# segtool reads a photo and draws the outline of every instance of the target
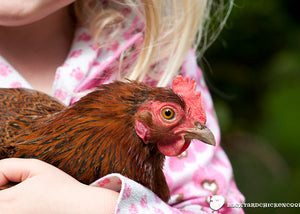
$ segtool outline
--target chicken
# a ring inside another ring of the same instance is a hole
[[[215,145],[214,137],[210,130],[205,126],[206,116],[202,104],[200,92],[195,92],[196,83],[178,76],[174,78],[172,89],[159,87],[151,87],[143,83],[135,81],[122,82],[118,81],[105,85],[100,86],[94,91],[86,95],[72,105],[67,107],[55,99],[43,93],[28,89],[0,89],[0,159],[12,157],[27,158],[36,158],[47,162],[61,169],[83,183],[88,184],[109,173],[119,173],[138,182],[151,190],[166,202],[169,198],[169,190],[162,170],[165,156],[175,156],[180,154],[188,148],[192,139],[198,139],[206,143]]]

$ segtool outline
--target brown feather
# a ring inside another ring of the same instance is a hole
[[[0,89],[0,97],[1,109],[0,114],[1,124],[1,139],[0,158],[10,157],[35,158],[45,161],[59,168],[84,183],[88,184],[105,175],[113,172],[122,174],[136,181],[149,188],[165,201],[169,200],[169,190],[162,169],[165,156],[158,151],[155,142],[146,144],[136,135],[134,125],[136,111],[145,101],[155,100],[175,102],[185,107],[184,101],[170,89],[164,88],[153,88],[145,84],[134,81],[127,83],[117,81],[110,84],[101,86],[69,107],[65,107],[57,101],[41,93],[25,89]],[[157,140],[162,134],[158,129],[152,140]]]

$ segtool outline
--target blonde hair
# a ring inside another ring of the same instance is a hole
[[[165,0],[101,0],[77,0],[75,3],[75,11],[77,16],[81,22],[89,27],[92,34],[96,39],[102,38],[108,41],[107,35],[111,41],[117,40],[122,30],[131,25],[133,21],[129,18],[123,16],[121,11],[125,9],[129,9],[139,16],[145,27],[143,32],[144,36],[143,45],[140,50],[135,63],[128,74],[126,78],[143,81],[145,75],[151,72],[151,66],[160,62],[165,61],[161,64],[163,72],[158,79],[158,86],[166,86],[170,81],[178,72],[188,51],[192,46],[196,51],[199,44],[201,47],[199,53],[200,57],[205,50],[217,36],[224,24],[233,5],[232,0],[228,0],[226,4],[223,0]],[[211,26],[209,23],[215,23]]]

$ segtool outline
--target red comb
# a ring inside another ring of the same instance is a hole
[[[197,84],[193,78],[190,82],[188,77],[187,76],[184,80],[182,76],[177,76],[173,79],[172,86],[172,90],[183,98],[186,104],[190,111],[190,113],[193,117],[199,121],[201,125],[204,125],[206,121],[206,115],[204,110],[202,100],[201,93],[200,91],[196,92],[196,88]]]

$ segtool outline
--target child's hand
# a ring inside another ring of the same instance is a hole
[[[83,213],[114,213],[118,197],[118,193],[106,189],[84,185],[57,168],[42,161],[31,159],[4,159],[0,161],[0,186],[4,185],[8,182],[22,182],[17,185],[7,189],[0,191],[0,213],[13,214],[41,213],[45,214],[50,213],[76,214]]]

